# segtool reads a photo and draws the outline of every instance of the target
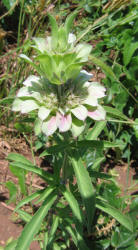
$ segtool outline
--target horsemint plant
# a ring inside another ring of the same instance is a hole
[[[95,140],[106,124],[105,119],[106,114],[104,109],[101,105],[102,99],[105,95],[106,90],[101,84],[91,81],[92,75],[82,69],[83,65],[88,61],[88,57],[92,49],[91,45],[83,43],[77,44],[75,35],[69,33],[76,13],[74,13],[67,18],[64,26],[58,27],[55,19],[50,14],[49,17],[52,29],[52,36],[45,38],[34,38],[32,47],[36,50],[37,54],[32,60],[25,55],[20,56],[34,67],[38,74],[29,76],[23,83],[24,86],[19,90],[12,106],[12,111],[19,111],[23,114],[29,113],[34,114],[36,118],[34,128],[36,135],[44,134],[52,140],[53,137],[53,145],[49,147],[40,156],[51,155],[52,159],[50,165],[53,165],[53,175],[35,166],[21,155],[12,153],[8,157],[12,168],[20,168],[35,173],[45,181],[47,187],[28,196],[17,205],[16,210],[22,218],[25,218],[25,212],[20,209],[23,205],[36,199],[35,204],[42,202],[42,204],[34,215],[26,218],[27,223],[22,232],[21,235],[14,245],[14,249],[19,250],[27,250],[38,232],[42,241],[42,232],[44,236],[42,245],[42,249],[73,249],[73,248],[82,250],[87,249],[92,249],[93,241],[90,244],[89,237],[94,233],[96,221],[98,218],[97,209],[102,211],[115,218],[117,222],[124,226],[128,230],[132,231],[132,222],[129,216],[120,212],[117,206],[113,206],[97,189],[95,181],[97,177],[112,181],[112,176],[99,173],[97,166],[103,161],[103,150],[110,147],[119,147],[120,145],[116,143]],[[94,121],[96,122],[92,129],[88,129]],[[89,166],[94,166],[95,171]],[[92,184],[93,179],[94,185]]]

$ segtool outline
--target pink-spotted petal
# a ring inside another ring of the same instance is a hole
[[[93,119],[98,121],[99,120],[105,120],[106,113],[104,109],[99,105],[95,111],[88,111],[88,116]]]
[[[51,117],[48,121],[44,122],[43,121],[42,128],[42,132],[48,136],[52,135],[56,130],[57,128],[57,118],[58,117],[55,116]]]
[[[77,107],[71,110],[71,111],[74,115],[76,117],[80,120],[84,121],[86,119],[88,112],[86,108],[87,107],[85,107],[82,105],[81,105]]]
[[[61,132],[65,132],[69,130],[71,126],[72,120],[71,115],[70,114],[66,115],[63,115],[59,114],[58,117],[58,123],[59,131]]]

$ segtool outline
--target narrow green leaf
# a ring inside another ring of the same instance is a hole
[[[68,35],[72,27],[73,23],[73,22],[77,14],[77,12],[75,12],[73,13],[66,18],[65,25],[65,29],[67,33],[67,35]]]
[[[64,196],[69,204],[69,205],[71,208],[76,221],[76,225],[78,229],[78,226],[82,234],[83,222],[82,213],[78,203],[75,197],[74,196],[69,190],[65,189],[62,192]]]
[[[47,187],[49,188],[44,189],[39,198],[35,203],[36,204],[37,204],[44,200],[52,193],[54,188],[51,186]]]
[[[20,209],[18,209],[17,213],[18,213],[22,220],[27,223],[32,219],[32,215],[31,215],[28,213]]]
[[[96,207],[101,210],[115,218],[119,223],[125,227],[130,231],[133,232],[133,223],[129,216],[126,215],[122,213],[117,209],[113,207],[109,204],[106,202],[102,200],[97,199],[96,203]]]
[[[95,170],[99,169],[99,165],[105,160],[105,157],[100,157],[96,158],[96,159],[93,164],[91,168],[93,169],[91,170]]]
[[[41,224],[43,220],[47,214],[50,208],[53,204],[57,197],[57,196],[53,191],[53,193],[49,195],[35,214],[28,224],[27,223],[23,230],[20,237],[19,237],[16,248],[15,250],[26,250],[30,245],[30,244],[34,237],[38,232],[41,226]]]
[[[10,163],[10,166],[13,166],[23,169],[30,171],[40,176],[48,182],[53,180],[53,179],[52,175],[48,173],[42,169],[32,165],[28,165],[20,162],[14,162]]]
[[[17,153],[9,153],[7,157],[7,160],[12,161],[16,161],[14,162],[18,161],[16,162],[21,162],[25,164],[33,165],[34,164],[22,155]]]
[[[15,98],[9,97],[5,97],[7,98],[4,98],[0,100],[0,104],[3,104],[1,105],[6,104],[12,104]]]
[[[138,48],[138,42],[134,42],[128,41],[130,42],[126,43],[124,48],[123,55],[123,60],[126,67],[129,63],[134,53]]]
[[[77,249],[82,250],[89,250],[83,238],[76,229],[72,228],[72,226],[68,223],[69,224],[65,226],[65,228],[67,231],[71,236],[73,241],[77,248]]]
[[[5,183],[5,186],[8,188],[10,197],[8,201],[8,204],[12,202],[16,202],[16,198],[17,190],[16,185],[11,181],[9,181]]]
[[[16,244],[17,244],[17,240],[15,240],[11,242],[4,248],[2,249],[6,250],[15,250]]]
[[[60,27],[58,33],[58,45],[61,51],[64,51],[66,49],[67,43],[67,38],[68,38],[65,30],[64,27]]]
[[[103,179],[108,180],[112,180],[113,178],[113,176],[108,174],[103,173],[91,170],[90,169],[89,173],[91,177]]]
[[[65,226],[65,228],[69,234],[72,238],[73,241],[77,248],[78,245],[76,233],[75,228],[74,230],[70,224],[69,224]]]
[[[39,196],[45,191],[42,190],[40,190],[27,197],[19,202],[14,211],[15,212],[21,207],[26,204],[37,198]]]
[[[97,138],[100,134],[106,125],[106,121],[98,121],[98,123],[97,121],[92,129],[91,128],[86,137],[87,140],[96,140]]]
[[[59,218],[56,214],[56,216],[53,216],[53,222],[48,238],[48,242],[46,250],[50,250],[53,249],[52,246],[56,233],[57,228],[59,223]]]
[[[113,148],[117,147],[121,148],[125,146],[125,144],[119,143],[118,141],[118,143],[106,141],[105,140],[101,141],[91,140],[93,141],[86,140],[82,140],[84,141],[78,141],[76,144],[76,148],[81,148],[86,149],[91,148],[91,149],[96,148],[100,148],[101,147],[106,148],[110,148],[114,147]]]
[[[18,183],[22,194],[26,195],[27,191],[26,186],[25,180],[26,182],[26,171],[22,169],[20,169],[20,172],[18,168],[14,166],[14,167],[10,165],[9,167],[11,172],[18,178]]]
[[[128,120],[130,119],[126,116],[120,111],[118,109],[107,106],[104,106],[105,111],[114,117],[115,117],[129,121]]]
[[[52,33],[51,31],[52,34],[52,43],[54,50],[56,48],[58,41],[58,26],[56,20],[52,15],[48,14],[49,19],[51,26],[52,31],[51,29]]]
[[[92,55],[90,55],[89,58],[92,62],[93,63],[97,65],[109,76],[114,78],[115,80],[116,78],[116,77],[111,67],[110,67],[100,59]]]
[[[91,232],[91,227],[95,211],[95,191],[93,186],[91,182],[91,179],[88,173],[88,172],[84,166],[79,155],[78,156],[77,152],[74,153],[72,152],[70,159],[72,163],[77,181],[79,189],[81,195],[85,206],[87,219],[87,224],[88,232]]]

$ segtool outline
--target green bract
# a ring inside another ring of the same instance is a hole
[[[20,55],[31,64],[34,66],[38,73],[42,75],[48,79],[51,83],[59,85],[64,84],[68,79],[72,79],[76,77],[79,73],[83,65],[88,59],[88,57],[92,49],[92,46],[88,44],[82,43],[75,45],[76,37],[71,33],[69,33],[69,29],[72,21],[75,16],[74,15],[67,18],[65,25],[58,28],[56,21],[52,16],[49,16],[51,22],[52,28],[52,36],[48,36],[47,38],[33,38],[34,45],[32,46],[36,51],[38,55],[34,58],[34,62],[29,58],[25,55]],[[39,67],[38,65],[36,69],[36,62],[39,62]]]

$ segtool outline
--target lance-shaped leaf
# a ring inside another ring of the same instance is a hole
[[[65,25],[65,27],[64,25],[67,35],[68,35],[72,27],[73,23],[74,20],[77,14],[77,12],[74,12],[74,13],[70,15],[66,18]]]
[[[106,121],[97,121],[92,129],[90,129],[90,130],[86,136],[86,139],[89,140],[96,140],[97,138],[100,134],[106,125]]]
[[[120,211],[117,209],[113,207],[109,204],[107,204],[109,203],[102,200],[97,199],[96,203],[96,207],[106,213],[110,215],[116,219],[119,223],[125,227],[130,231],[133,232],[133,223],[130,217],[125,214],[124,214]],[[99,196],[98,198],[100,198]]]
[[[28,171],[30,171],[38,175],[42,178],[46,180],[47,182],[51,182],[53,179],[52,175],[49,173],[45,171],[44,170],[32,165],[28,165],[21,162],[13,162],[9,164],[11,165],[9,166],[13,166],[14,168],[14,166],[19,168],[24,169]]]
[[[86,211],[87,221],[87,225],[88,231],[90,234],[91,230],[91,227],[95,210],[95,191],[91,181],[91,179],[88,173],[88,172],[84,166],[80,157],[77,152],[72,152],[71,155],[70,159],[72,163],[77,181],[80,193],[82,197]]]
[[[15,212],[21,207],[26,204],[30,202],[40,196],[44,191],[45,190],[39,190],[37,191],[31,195],[26,197],[26,198],[20,201],[16,207],[14,211]]]
[[[51,29],[52,33],[52,44],[54,50],[57,46],[58,40],[58,26],[56,20],[52,15],[48,14],[49,19],[51,26],[52,31]]]
[[[69,205],[71,208],[76,222],[75,225],[76,223],[76,228],[79,229],[79,230],[82,235],[82,230],[83,222],[82,213],[78,203],[76,199],[72,193],[68,190],[67,189],[63,189],[63,191],[62,191],[64,196],[69,204]]]
[[[48,250],[52,249],[52,245],[56,236],[56,232],[59,222],[59,218],[57,215],[53,217],[53,221],[50,232],[48,236],[48,243],[46,249]]]
[[[2,248],[2,250],[4,249],[5,250],[15,250],[16,244],[17,244],[17,240],[14,240],[8,244],[5,248]]]
[[[50,194],[37,211],[28,224],[27,223],[23,230],[20,237],[19,238],[15,250],[26,250],[30,246],[31,242],[34,238],[34,237],[38,232],[41,226],[41,224],[46,215],[56,199],[57,195],[53,192],[54,193]]]

